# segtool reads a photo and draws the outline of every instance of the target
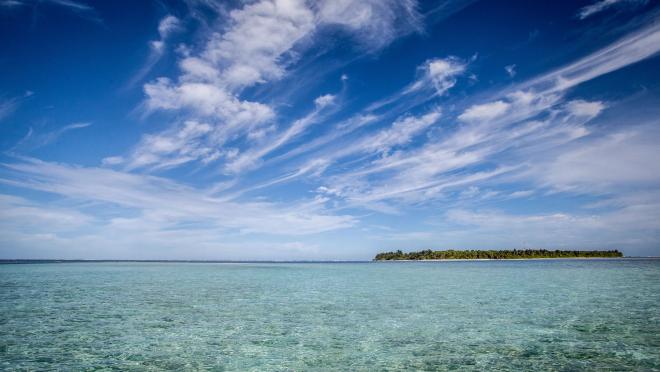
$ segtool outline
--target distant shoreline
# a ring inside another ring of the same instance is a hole
[[[618,250],[560,250],[534,249],[474,250],[435,250],[427,249],[425,250],[404,252],[401,250],[379,253],[374,257],[374,261],[402,260],[488,260],[493,259],[497,260],[504,259],[547,259],[570,258],[617,258],[624,257],[623,253]]]
[[[513,258],[491,259],[486,258],[472,259],[406,259],[384,260],[373,260],[373,262],[436,262],[459,261],[517,261],[540,260],[610,260],[633,259],[660,259],[660,257],[549,257],[547,258]]]

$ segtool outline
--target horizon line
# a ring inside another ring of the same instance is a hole
[[[214,259],[210,260],[164,259],[0,259],[0,264],[61,263],[128,263],[360,263],[383,262],[422,262],[426,261],[430,262],[439,261],[488,261],[527,260],[561,260],[580,259],[578,260],[591,259],[607,260],[610,259],[660,259],[660,256],[624,256],[622,257],[577,257],[541,258],[529,259],[525,258],[515,259],[454,259],[432,260],[396,260],[388,261],[366,260],[228,260]]]

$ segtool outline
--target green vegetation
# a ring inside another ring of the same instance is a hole
[[[528,250],[453,250],[437,251],[427,250],[405,253],[401,251],[380,253],[376,255],[374,260],[378,261],[387,260],[419,260],[442,259],[519,259],[542,258],[610,258],[621,257],[624,255],[617,250],[603,251],[579,251],[557,250]]]

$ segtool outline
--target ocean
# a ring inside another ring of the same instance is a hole
[[[0,370],[77,370],[100,369],[143,370],[222,370],[245,371],[288,370],[594,370],[660,370],[660,259],[563,260],[324,263],[145,263],[135,262],[12,264],[0,265]]]

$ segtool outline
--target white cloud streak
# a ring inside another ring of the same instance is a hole
[[[643,4],[647,2],[647,0],[599,0],[595,2],[582,8],[578,11],[577,16],[579,19],[583,20],[596,14],[602,12],[615,6],[621,5],[622,6],[626,5],[630,6],[634,5]]]
[[[69,201],[105,203],[121,207],[138,214],[136,218],[120,217],[110,220],[109,223],[123,222],[156,224],[162,229],[177,229],[177,226],[188,225],[214,231],[220,236],[224,232],[299,235],[311,234],[349,227],[358,221],[349,215],[331,215],[324,213],[323,203],[315,200],[285,205],[279,205],[267,202],[230,202],[207,194],[203,191],[162,178],[151,176],[145,176],[99,168],[86,168],[26,159],[25,162],[4,165],[12,174],[12,178],[1,178],[0,182],[8,185],[17,186],[59,195]]]
[[[244,152],[226,164],[225,169],[230,173],[239,173],[247,169],[255,168],[258,162],[265,156],[281,147],[300,135],[310,126],[316,123],[322,119],[322,111],[327,107],[333,104],[335,100],[334,95],[324,95],[315,99],[315,109],[309,114],[302,118],[295,121],[285,130],[270,140],[264,143],[260,143],[258,147]]]
[[[11,99],[7,99],[0,101],[0,121],[4,119],[10,115],[15,111],[18,106],[18,100],[17,98],[13,98]]]
[[[32,150],[55,143],[60,137],[69,132],[75,130],[86,128],[93,124],[90,122],[79,122],[66,125],[56,130],[42,133],[35,133],[34,129],[29,127],[28,133],[15,145],[11,149],[12,152],[19,151],[28,151]]]
[[[535,178],[540,180],[541,184],[560,190],[583,190],[609,192],[632,186],[660,186],[660,163],[656,160],[660,158],[660,148],[656,145],[660,139],[660,134],[655,126],[642,126],[610,134],[604,137],[587,142],[583,142],[563,151],[550,161],[537,163],[533,172]]]
[[[68,10],[82,18],[99,24],[103,23],[102,19],[99,15],[94,7],[83,2],[71,0],[10,0],[6,1],[3,1],[0,5],[13,8],[21,6],[35,5],[35,4],[44,3],[64,8]],[[37,11],[37,6],[31,6],[31,10],[36,13]]]
[[[126,86],[129,88],[142,81],[156,65],[161,59],[165,53],[167,42],[171,35],[181,30],[182,28],[182,24],[180,20],[172,15],[167,15],[159,22],[158,29],[159,39],[150,41],[149,44],[150,51],[146,61],[142,67],[129,81]]]
[[[640,30],[627,35],[604,48],[590,54],[573,63],[543,75],[526,83],[522,88],[532,88],[551,92],[565,90],[587,81],[620,69],[656,55],[660,50],[660,24],[654,21]]]

